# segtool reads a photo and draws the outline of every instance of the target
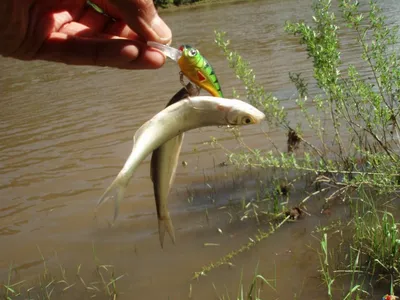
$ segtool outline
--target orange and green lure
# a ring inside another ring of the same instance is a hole
[[[184,75],[197,86],[206,90],[212,95],[216,97],[224,97],[218,80],[213,68],[207,60],[202,56],[198,50],[191,46],[185,45],[180,46],[179,50],[173,47],[148,40],[147,45],[163,52],[168,57],[177,62],[181,70],[181,81],[184,86],[183,75]]]
[[[199,51],[191,46],[187,45],[182,45],[179,49],[182,54],[177,62],[182,72],[188,79],[201,88],[203,88],[209,92],[212,95],[216,97],[224,97],[217,77],[212,66],[210,64],[200,53]]]

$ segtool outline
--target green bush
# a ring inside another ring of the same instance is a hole
[[[376,189],[380,193],[389,193],[399,191],[400,147],[399,107],[400,89],[400,58],[395,48],[397,41],[397,27],[388,28],[380,8],[371,1],[369,14],[358,13],[358,2],[351,0],[338,0],[342,19],[347,23],[343,30],[351,31],[359,46],[360,58],[370,70],[372,78],[360,75],[359,68],[350,62],[343,61],[340,50],[339,27],[337,18],[332,11],[330,0],[318,0],[314,6],[313,24],[287,22],[285,28],[288,33],[298,36],[313,64],[314,77],[320,92],[315,95],[309,95],[306,80],[299,74],[288,74],[298,90],[296,103],[303,116],[302,125],[291,123],[279,99],[266,92],[262,86],[256,82],[254,72],[238,53],[230,49],[230,41],[225,39],[225,32],[216,32],[216,43],[223,51],[236,75],[246,87],[246,97],[253,104],[264,109],[269,123],[286,131],[288,135],[288,152],[276,150],[266,153],[253,149],[252,153],[231,154],[230,159],[238,164],[279,168],[286,170],[295,170],[328,175],[330,183],[337,187],[343,185],[355,187],[365,186]],[[302,136],[303,130],[312,130],[314,142]],[[300,155],[292,152],[300,143],[307,147]],[[323,126],[324,122],[332,125],[330,132]],[[309,106],[314,107],[318,113],[310,113]],[[319,139],[316,143],[315,136]]]
[[[386,25],[385,16],[375,1],[371,1],[367,12],[360,13],[358,0],[336,0],[337,7],[332,8],[332,0],[317,0],[313,6],[314,15],[311,22],[286,22],[285,32],[298,37],[313,65],[313,77],[318,88],[317,94],[309,94],[308,83],[300,74],[289,73],[289,77],[298,90],[296,104],[303,117],[293,124],[280,100],[265,91],[263,86],[256,82],[254,72],[240,54],[230,48],[231,44],[224,32],[216,32],[216,43],[221,48],[234,72],[244,85],[247,99],[266,113],[268,124],[286,132],[288,136],[288,146],[286,151],[277,147],[269,151],[263,151],[245,146],[242,153],[229,153],[230,161],[237,165],[279,170],[283,178],[295,177],[294,181],[298,179],[311,178],[316,190],[299,203],[303,204],[323,191],[325,203],[340,197],[353,208],[354,219],[348,223],[356,238],[351,243],[351,252],[366,258],[368,264],[350,272],[378,275],[391,279],[391,294],[395,286],[399,287],[400,247],[399,223],[389,211],[391,201],[399,201],[400,181],[400,58],[398,52],[398,27]],[[341,56],[339,30],[346,31],[346,38],[354,37],[358,46],[359,62],[347,61]],[[332,286],[334,281],[328,268],[323,268],[329,296],[333,297]],[[348,297],[361,286],[354,282],[354,291],[349,292]],[[369,74],[365,75],[365,69],[369,69]],[[322,245],[328,244],[326,237]],[[295,151],[302,145],[302,151]],[[307,130],[307,135],[301,134]]]

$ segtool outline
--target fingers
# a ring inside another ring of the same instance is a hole
[[[139,41],[144,44],[147,42],[139,36],[128,27],[125,23],[119,22],[114,22],[106,27],[104,31],[99,30],[100,26],[95,26],[89,27],[81,23],[75,22],[71,22],[65,25],[58,31],[61,33],[72,36],[87,37],[93,37],[104,38],[108,39],[117,37],[125,39]]]
[[[60,32],[50,34],[51,35],[44,43],[34,59],[41,59],[51,61],[60,62],[72,65],[92,65],[114,67],[124,69],[155,69],[160,67],[165,63],[165,59],[164,55],[155,50],[153,51],[144,44],[138,41],[127,40],[116,36],[111,36],[101,35],[101,37],[93,37],[71,36]]]
[[[62,33],[69,36],[90,37],[94,38],[95,37],[100,37],[102,36],[100,32],[91,28],[80,23],[75,22],[71,22],[67,24],[65,24],[61,29],[60,27],[59,33]],[[109,37],[104,37],[107,38]]]
[[[108,0],[119,10],[119,14],[123,17],[124,21],[141,36],[148,40],[159,42],[165,44],[169,44],[172,38],[172,34],[170,29],[160,17],[159,17],[152,0]]]
[[[116,22],[111,24],[110,23],[107,27],[104,32],[107,34],[111,35],[118,36],[128,39],[140,41],[146,44],[146,40],[130,29],[130,27],[126,25],[126,23],[119,21]]]
[[[86,9],[85,11],[79,20],[79,23],[86,26],[95,32],[102,32],[105,28],[109,22],[112,22],[109,17],[103,15],[99,13],[92,9]]]
[[[76,35],[79,31],[79,36],[94,36],[97,34],[104,33],[110,35],[117,36],[128,39],[135,40],[141,40],[144,44],[146,41],[142,38],[140,38],[138,34],[133,31],[127,26],[125,22],[121,21],[114,21],[110,19],[110,17],[103,15],[92,9],[88,7],[85,11],[80,19],[75,22],[72,22],[67,24],[59,30],[59,31],[69,35]]]
[[[148,48],[144,39],[130,29],[126,24],[121,21],[113,22],[110,18],[90,9],[86,9],[79,19],[79,22],[74,21],[64,24],[57,33],[52,33],[45,42],[35,58],[77,65],[93,65],[114,67],[126,69],[152,69],[161,67],[165,62],[165,57],[157,51]]]
[[[146,39],[141,37],[122,21],[121,20],[115,21],[111,20],[110,17],[103,15],[90,8],[86,9],[81,18],[75,22],[68,23],[59,31],[69,35],[74,35],[78,29],[81,31],[80,36],[93,36],[99,33],[105,33],[109,35],[113,35],[118,36],[131,40],[139,40],[146,44]],[[84,34],[82,26],[86,27],[86,31]],[[115,11],[113,15],[115,17]]]

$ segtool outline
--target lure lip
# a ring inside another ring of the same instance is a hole
[[[149,46],[157,49],[164,53],[164,55],[177,62],[182,55],[182,52],[179,48],[179,50],[173,47],[152,41],[148,41],[147,44]]]

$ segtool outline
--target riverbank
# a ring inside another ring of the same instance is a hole
[[[231,3],[235,3],[235,4],[244,2],[248,2],[249,1],[239,0],[200,0],[200,1],[192,3],[187,3],[177,6],[172,3],[171,3],[164,7],[157,7],[158,12],[172,12],[194,8],[198,8],[211,5],[218,5]]]

